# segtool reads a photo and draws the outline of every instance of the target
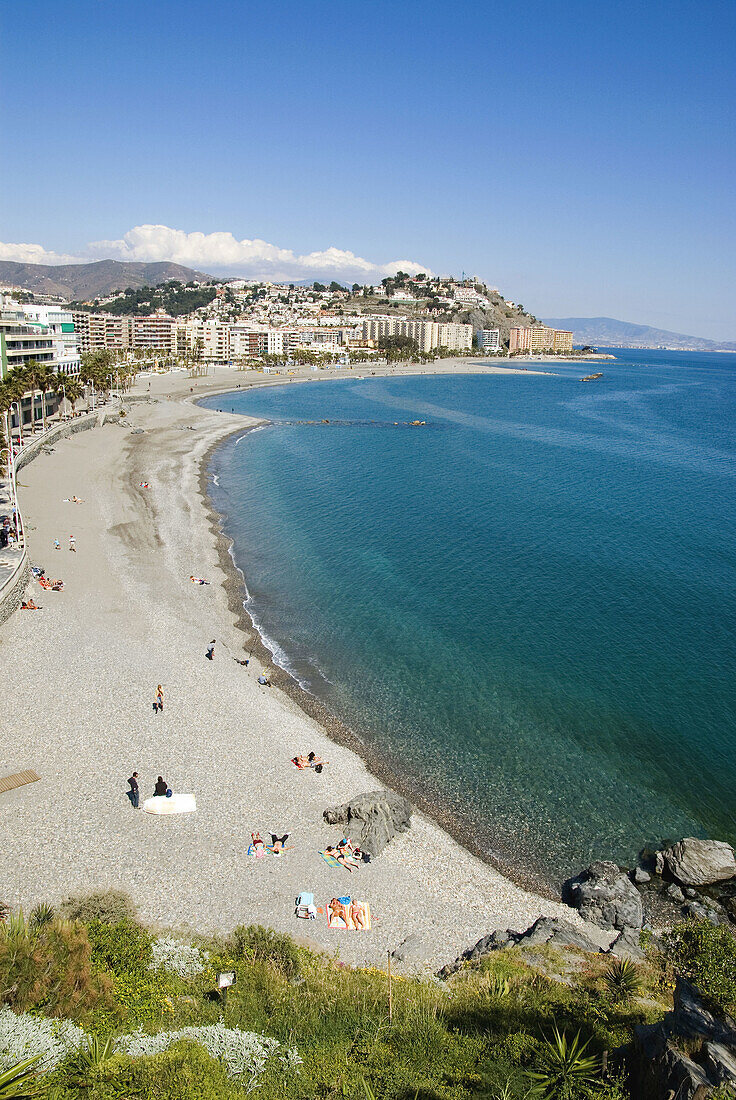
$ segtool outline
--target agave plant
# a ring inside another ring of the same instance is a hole
[[[55,915],[53,907],[49,903],[43,902],[36,905],[30,913],[29,922],[30,929],[34,931],[53,921]]]
[[[586,1053],[590,1040],[581,1043],[579,1031],[571,1040],[555,1026],[551,1038],[544,1040],[540,1053],[540,1068],[536,1071],[528,1071],[527,1075],[533,1083],[529,1093],[544,1100],[557,1100],[561,1097],[568,1097],[579,1088],[594,1084],[600,1074],[600,1059],[595,1055]]]
[[[0,1072],[0,1100],[27,1100],[38,1095],[44,1086],[39,1080],[34,1068],[40,1059],[40,1055],[16,1063]]]
[[[641,991],[642,984],[639,972],[636,966],[630,959],[620,958],[611,961],[603,976],[606,989],[612,1001],[616,1003],[627,1003],[634,999]]]
[[[117,1041],[110,1037],[102,1041],[95,1035],[89,1035],[79,1048],[79,1065],[84,1068],[92,1068],[98,1066],[112,1058],[117,1050]]]

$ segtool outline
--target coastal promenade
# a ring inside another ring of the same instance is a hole
[[[495,927],[525,928],[542,913],[582,923],[569,908],[522,889],[465,850],[426,816],[415,814],[410,832],[396,839],[378,859],[353,874],[326,866],[318,850],[340,838],[322,819],[323,808],[381,786],[355,753],[336,743],[285,692],[258,686],[259,661],[244,669],[227,653],[246,657],[253,640],[240,627],[232,578],[220,568],[219,535],[200,493],[201,459],[224,436],[256,422],[200,408],[190,398],[251,381],[240,372],[222,371],[195,382],[183,374],[140,379],[138,393],[153,400],[129,404],[127,417],[59,442],[24,470],[20,491],[31,560],[65,582],[64,592],[42,592],[34,582],[28,590],[44,610],[13,615],[0,629],[0,672],[5,689],[2,746],[5,773],[33,768],[42,780],[0,796],[2,900],[27,909],[40,900],[56,902],[67,893],[114,886],[130,891],[146,922],[205,930],[258,922],[298,936],[353,963],[383,964],[387,952],[414,933],[412,961],[439,967]],[[308,923],[294,918],[294,896],[310,890],[321,905],[344,892],[369,902],[375,919],[371,933],[330,932],[323,918]],[[144,798],[160,773],[176,791],[196,795],[197,813],[165,819],[134,811],[126,798],[126,777],[138,770]],[[291,833],[290,848],[280,860],[247,856],[251,831]],[[289,758],[312,749],[331,763],[321,775],[295,770]],[[158,682],[165,686],[165,710],[157,715],[151,707]],[[214,662],[204,659],[211,638],[219,640]],[[211,580],[208,586],[191,585],[190,574]],[[68,552],[69,535],[76,539],[77,553]],[[84,504],[64,503],[75,494]]]

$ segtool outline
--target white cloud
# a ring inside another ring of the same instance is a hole
[[[46,250],[43,246],[31,243],[6,243],[0,242],[0,260],[24,263],[32,263],[50,265],[84,262],[81,258]]]
[[[303,255],[258,239],[237,239],[230,232],[189,233],[162,225],[149,225],[134,226],[122,239],[94,242],[88,247],[96,256],[138,261],[171,261],[206,271],[214,271],[247,277],[265,277],[277,280],[328,277],[332,279],[368,281],[377,280],[401,270],[411,274],[431,271],[426,266],[410,260],[393,261],[379,265],[348,251],[333,247]]]
[[[91,242],[78,256],[56,253],[34,243],[0,243],[0,260],[45,264],[81,263],[104,258],[145,262],[171,261],[206,272],[280,281],[324,278],[347,282],[371,283],[402,270],[410,274],[431,273],[429,267],[410,260],[396,260],[381,264],[370,261],[347,250],[332,247],[302,255],[259,239],[237,239],[230,232],[189,233],[162,225],[144,224],[133,228],[120,239]]]

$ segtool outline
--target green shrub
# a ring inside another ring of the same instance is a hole
[[[497,1048],[499,1054],[515,1066],[525,1066],[532,1063],[539,1049],[539,1042],[534,1036],[522,1031],[515,1031],[508,1035]]]
[[[97,918],[88,922],[87,927],[92,946],[92,963],[98,971],[111,971],[118,975],[144,975],[149,969],[153,960],[152,937],[143,927],[127,918],[114,923],[107,923]]]
[[[229,947],[235,959],[242,959],[250,961],[265,960],[288,977],[296,976],[300,971],[300,957],[298,947],[288,935],[280,934],[271,929],[256,925],[244,926],[237,926],[230,937]]]
[[[665,950],[677,971],[697,985],[701,992],[720,1008],[730,1013],[736,1011],[736,941],[730,931],[724,926],[713,926],[709,921],[690,919],[677,925],[664,936]]]
[[[117,890],[95,891],[87,895],[70,895],[61,903],[59,911],[62,916],[87,923],[94,920],[115,925],[124,920],[133,921],[137,920],[137,909],[127,893]]]

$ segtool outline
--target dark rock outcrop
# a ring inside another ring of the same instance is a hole
[[[457,957],[454,962],[443,967],[438,973],[438,977],[446,979],[461,969],[465,962],[476,960],[498,949],[513,946],[531,947],[546,944],[555,947],[576,947],[589,952],[599,952],[599,947],[579,929],[566,921],[548,917],[540,917],[525,932],[517,932],[509,929],[505,931],[497,930],[481,938],[477,943]]]
[[[578,909],[582,917],[606,929],[641,929],[643,921],[643,911],[641,897],[626,873],[615,864],[607,861],[596,861],[578,876],[565,884],[564,899],[572,906]]]
[[[724,842],[694,838],[685,838],[661,853],[668,873],[684,886],[703,886],[727,880],[736,876],[736,858],[733,847]]]
[[[378,856],[397,833],[405,832],[410,828],[412,808],[408,801],[401,796],[391,791],[384,790],[355,796],[346,803],[324,810],[323,817],[328,824],[341,826],[354,834],[359,830],[359,836],[353,835],[352,839],[357,839],[362,850],[372,857]]]
[[[655,1082],[660,1096],[673,1092],[679,1100],[693,1100],[696,1094],[704,1098],[720,1085],[724,1084],[732,1088],[736,1085],[736,1024],[728,1017],[718,1018],[712,1014],[695,988],[679,977],[675,988],[673,1012],[667,1014],[661,1023],[654,1025],[641,1025],[635,1028],[635,1043]],[[691,1054],[686,1054],[681,1048],[686,1041]]]
[[[689,901],[685,906],[685,913],[694,919],[707,920],[714,925],[719,925],[721,920],[717,912],[711,907],[696,901]]]
[[[646,956],[640,944],[639,932],[636,929],[628,928],[621,932],[611,944],[607,952],[620,958],[626,958],[636,961],[641,960]]]

